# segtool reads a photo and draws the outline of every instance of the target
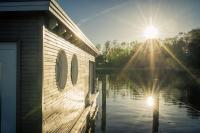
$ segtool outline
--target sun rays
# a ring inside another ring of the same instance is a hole
[[[163,69],[159,67],[161,66],[157,66],[156,61],[160,61],[159,53],[164,52],[166,52],[171,58],[173,60],[177,63],[177,67],[181,66],[179,67],[191,76],[190,77],[198,83],[199,83],[196,77],[190,70],[187,66],[184,65],[168,47],[163,44],[162,40],[156,39],[147,39],[143,44],[142,42],[136,51],[129,60],[123,68],[118,76],[118,79],[122,78],[130,69],[134,69],[134,65],[133,64],[139,60],[140,60],[140,54],[143,54],[143,56],[147,57],[148,65],[149,63],[148,70],[149,74],[150,74],[152,79],[150,82],[149,86],[143,86],[147,89],[145,89],[149,96],[152,96],[158,92],[160,88],[156,81],[158,80],[157,77],[158,74],[159,76],[159,69]]]
[[[117,77],[119,79],[123,77],[129,69],[134,69],[134,65],[139,59],[140,61],[140,54],[144,54],[147,59],[149,72],[152,76],[152,78],[156,78],[156,72],[159,73],[157,70],[159,66],[156,66],[156,61],[160,59],[159,54],[157,53],[165,51],[171,58],[171,59],[177,63],[177,66],[179,66],[186,72],[194,79],[197,81],[195,76],[176,56],[172,51],[163,44],[160,38],[167,37],[171,36],[172,34],[175,35],[175,28],[174,20],[177,20],[176,16],[171,15],[173,16],[171,18],[163,17],[163,16],[167,15],[162,11],[162,7],[160,7],[162,1],[160,1],[156,4],[150,4],[152,9],[147,12],[147,10],[143,10],[144,7],[137,1],[134,4],[136,5],[135,12],[138,12],[136,13],[132,13],[128,14],[128,19],[125,17],[116,14],[112,15],[112,19],[117,22],[121,24],[124,24],[129,27],[130,31],[135,34],[133,34],[129,35],[134,37],[136,36],[143,41],[134,53],[129,59],[127,63],[124,66]],[[150,90],[152,91],[151,93],[153,94],[156,88],[155,86],[149,86]],[[133,20],[132,18],[131,20],[132,16],[136,15]],[[126,3],[127,5],[131,3]],[[115,8],[118,9],[120,8]]]

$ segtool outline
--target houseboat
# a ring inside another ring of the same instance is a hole
[[[56,0],[0,0],[0,127],[1,133],[32,133],[61,132],[65,133],[70,132],[76,133],[81,132],[85,132],[90,124],[90,120],[95,118],[96,110],[97,112],[96,99],[98,93],[95,87],[95,58],[99,53],[97,49],[93,44],[81,31],[69,17],[61,7]]]

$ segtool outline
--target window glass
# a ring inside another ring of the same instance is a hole
[[[71,76],[72,84],[75,85],[77,81],[78,77],[78,63],[77,56],[74,54],[72,58],[71,65]]]
[[[60,50],[57,57],[56,62],[56,82],[59,89],[60,90],[64,89],[67,81],[67,71],[68,69],[67,58],[64,50]]]

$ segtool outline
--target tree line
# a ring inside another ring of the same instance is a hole
[[[200,29],[194,29],[186,33],[181,32],[175,36],[170,38],[160,39],[153,39],[147,40],[143,42],[134,41],[130,42],[119,42],[115,40],[113,41],[108,41],[103,44],[97,44],[97,48],[101,51],[101,54],[97,57],[96,61],[97,65],[97,68],[117,68],[121,69],[122,68],[127,67],[127,69],[137,69],[135,68],[144,69],[148,69],[152,67],[156,69],[160,69],[179,70],[186,68],[191,69],[200,69]]]

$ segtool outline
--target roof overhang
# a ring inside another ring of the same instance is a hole
[[[50,1],[43,0],[45,1],[40,0],[42,1],[37,1],[19,2],[0,2],[0,12],[20,12],[27,11],[25,12],[32,11],[40,11],[49,12],[51,13],[69,29],[81,40],[83,41],[85,45],[87,45],[97,56],[99,53],[98,49],[94,46],[94,45],[81,31],[76,25],[69,17],[65,12],[55,0],[48,0]]]

